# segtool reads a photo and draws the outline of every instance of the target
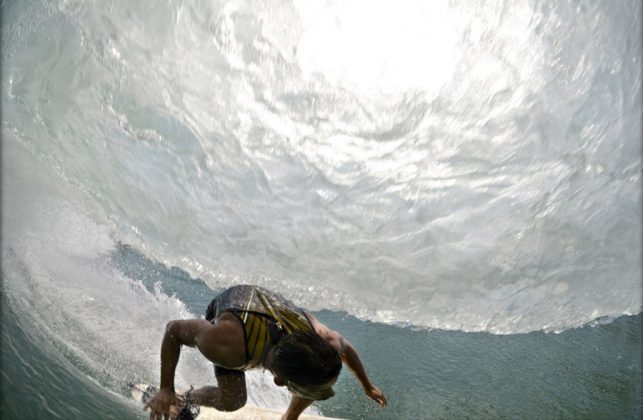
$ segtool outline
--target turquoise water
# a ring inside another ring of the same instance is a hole
[[[364,397],[352,376],[345,371],[336,387],[338,396],[331,401],[318,404],[324,414],[344,418],[616,418],[639,418],[643,413],[643,337],[643,315],[621,317],[613,321],[557,333],[538,332],[501,336],[484,333],[471,333],[448,331],[421,331],[360,321],[343,312],[321,311],[314,314],[321,320],[344,334],[361,351],[365,364],[375,371],[373,379],[384,388],[392,404],[385,411],[375,407]],[[151,287],[158,277],[148,273],[163,273],[162,287],[170,294],[176,294],[196,315],[203,311],[213,293],[205,284],[176,269],[172,271],[145,259],[136,251],[123,247],[112,256],[114,263],[132,277],[141,279]]]
[[[643,413],[641,403],[643,366],[642,315],[621,317],[613,321],[557,333],[532,332],[527,334],[499,335],[436,330],[421,331],[361,321],[345,313],[321,310],[314,314],[321,320],[346,335],[359,350],[374,379],[387,393],[391,405],[383,410],[368,401],[352,376],[345,371],[336,385],[337,397],[317,405],[325,415],[356,419],[421,418],[640,418]],[[126,399],[128,381],[148,379],[138,377],[133,373],[111,383],[106,375],[85,370],[63,347],[43,340],[22,323],[3,300],[2,335],[2,358],[3,388],[1,408],[3,418],[145,418],[139,407]],[[176,294],[194,314],[202,313],[214,292],[201,281],[176,268],[171,270],[128,247],[121,246],[108,257],[112,264],[131,278],[142,281],[151,290],[156,282],[169,294]]]
[[[354,419],[423,418],[641,418],[642,339],[641,240],[641,4],[637,1],[486,2],[483,6],[467,1],[364,2],[348,0],[313,3],[292,0],[277,2],[214,1],[200,4],[171,0],[90,2],[75,0],[1,2],[2,216],[2,384],[1,418],[145,418],[145,413],[127,397],[127,381],[159,382],[159,344],[168,320],[200,316],[215,292],[235,284],[252,283],[280,292],[344,334],[358,347],[373,380],[387,393],[391,404],[383,411],[367,399],[349,373],[341,374],[336,398],[316,405],[315,412]],[[275,387],[270,376],[258,370],[247,375],[250,403],[282,410],[288,403],[288,392]],[[178,387],[212,383],[212,369],[195,351],[185,350],[176,376]]]

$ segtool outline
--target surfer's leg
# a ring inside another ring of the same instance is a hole
[[[239,409],[246,404],[247,396],[245,378],[245,373],[241,371],[227,369],[215,366],[215,374],[217,379],[218,387],[208,386],[190,391],[189,396],[190,401],[199,405],[214,407],[218,410],[223,411],[234,411]]]

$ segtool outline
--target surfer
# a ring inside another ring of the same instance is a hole
[[[275,385],[287,387],[292,397],[288,408],[282,419],[297,419],[302,412],[315,401],[328,399],[334,395],[332,387],[336,381],[343,363],[353,372],[368,396],[382,406],[388,404],[384,393],[370,381],[355,349],[348,340],[319,321],[310,313],[301,309],[279,295],[257,286],[242,285],[229,288],[214,298],[207,309],[205,319],[174,320],[167,324],[161,347],[161,380],[159,392],[145,405],[144,409],[150,408],[150,420],[168,419],[171,412],[193,405],[211,406],[221,411],[235,411],[244,406],[247,400],[245,377],[245,370],[262,367],[273,373]],[[208,386],[186,392],[183,396],[177,396],[174,387],[174,376],[182,345],[196,347],[213,364],[218,387]]]

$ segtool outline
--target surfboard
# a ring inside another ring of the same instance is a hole
[[[191,411],[196,420],[215,420],[219,419],[234,420],[281,420],[283,413],[275,410],[258,407],[250,405],[247,405],[242,408],[233,412],[225,412],[219,411],[211,407],[199,406],[191,407]],[[145,403],[151,399],[159,389],[155,387],[141,382],[137,384],[129,384],[132,398],[138,402]],[[320,416],[301,414],[299,420],[342,420],[340,419]]]

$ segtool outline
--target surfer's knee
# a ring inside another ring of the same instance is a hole
[[[235,411],[245,406],[247,399],[247,394],[245,378],[245,373],[242,371],[227,370],[227,373],[223,374],[221,368],[218,368],[219,373],[216,377],[219,389],[219,399],[217,408],[221,411]]]
[[[217,408],[221,411],[230,412],[238,410],[245,406],[247,400],[247,396],[245,392],[243,392],[233,396],[229,396],[222,398],[220,408]]]

